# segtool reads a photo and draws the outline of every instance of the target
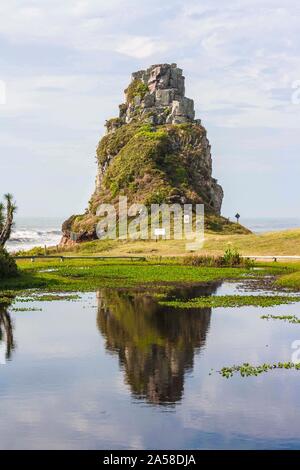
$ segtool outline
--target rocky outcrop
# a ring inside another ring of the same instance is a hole
[[[178,68],[176,64],[158,64],[132,74],[131,83],[125,91],[125,103],[120,105],[119,117],[106,121],[107,134],[111,134],[125,125],[138,121],[155,126],[168,126],[179,124],[189,124],[194,125],[194,132],[184,135],[173,135],[173,142],[171,141],[171,152],[179,152],[187,162],[192,170],[192,177],[200,193],[204,192],[208,195],[206,202],[215,213],[220,214],[223,197],[223,189],[212,176],[212,165],[211,148],[205,130],[202,126],[200,119],[195,119],[194,103],[192,99],[185,97],[185,78],[182,73],[182,69]],[[98,158],[99,165],[96,180],[96,193],[101,191],[102,180],[111,161],[117,154],[108,153],[105,159]]]
[[[97,149],[98,168],[95,191],[91,199],[87,213],[81,216],[72,216],[63,227],[64,243],[71,239],[73,242],[93,239],[95,235],[94,231],[96,208],[102,202],[114,202],[119,195],[126,195],[131,202],[138,202],[148,205],[155,202],[204,203],[207,211],[212,214],[220,215],[223,197],[223,189],[212,176],[212,163],[211,150],[206,131],[199,119],[195,119],[194,101],[185,96],[185,80],[182,70],[175,64],[158,64],[132,74],[131,81],[125,92],[125,100],[119,107],[119,116],[106,121],[106,134],[101,140]]]
[[[126,104],[120,106],[120,119],[124,119],[127,124],[135,117],[137,111],[142,115],[147,115],[148,122],[158,125],[167,124],[177,124],[187,122],[194,122],[195,113],[193,100],[185,97],[185,87],[184,83],[185,79],[182,73],[182,69],[178,68],[176,64],[162,64],[152,66],[146,70],[139,71],[132,74],[131,84],[125,92]],[[134,90],[139,88],[145,92],[135,94]]]
[[[130,123],[139,115],[141,119],[154,125],[175,124],[190,122],[201,124],[201,120],[195,120],[194,102],[192,99],[185,97],[185,88],[184,83],[185,79],[182,73],[182,69],[178,68],[176,64],[160,64],[152,66],[146,70],[139,71],[132,74],[130,86],[125,90],[125,103],[120,105],[119,118],[112,119],[106,122],[107,131],[111,132],[125,123]]]

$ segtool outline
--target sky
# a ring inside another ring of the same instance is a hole
[[[202,0],[86,0],[2,1],[0,5],[0,193],[12,192],[16,198],[20,216],[51,216],[64,217],[84,211],[93,190],[96,173],[95,148],[104,131],[105,120],[118,115],[118,103],[123,102],[123,91],[129,83],[131,73],[157,63],[176,63],[183,69],[186,80],[186,95],[195,101],[196,117],[202,119],[212,147],[213,174],[224,188],[223,214],[232,218],[237,211],[244,217],[299,217],[300,175],[299,153],[300,149],[300,37],[299,33],[300,5],[297,0],[278,1],[274,0]]]

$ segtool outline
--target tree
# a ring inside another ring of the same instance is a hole
[[[5,202],[0,204],[0,247],[3,247],[10,237],[13,224],[14,215],[17,208],[13,200],[13,196],[10,194],[6,194],[4,197]]]

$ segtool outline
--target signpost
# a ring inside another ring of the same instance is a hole
[[[165,228],[155,228],[154,231],[154,235],[156,238],[156,242],[160,236],[164,237],[166,236],[166,232]]]

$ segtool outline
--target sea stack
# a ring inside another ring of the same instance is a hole
[[[154,203],[203,203],[208,217],[215,216],[216,221],[220,216],[223,197],[223,189],[212,176],[212,164],[211,147],[208,140],[206,130],[199,119],[195,119],[194,101],[185,96],[185,78],[182,70],[175,64],[155,64],[146,69],[132,73],[130,84],[126,89],[124,103],[119,105],[119,116],[106,121],[106,133],[99,143],[97,149],[97,161],[98,165],[95,190],[85,214],[71,216],[63,225],[63,243],[96,239],[95,227],[97,223],[96,210],[100,203],[115,203],[121,195],[127,196],[129,203],[139,202],[148,206]]]

